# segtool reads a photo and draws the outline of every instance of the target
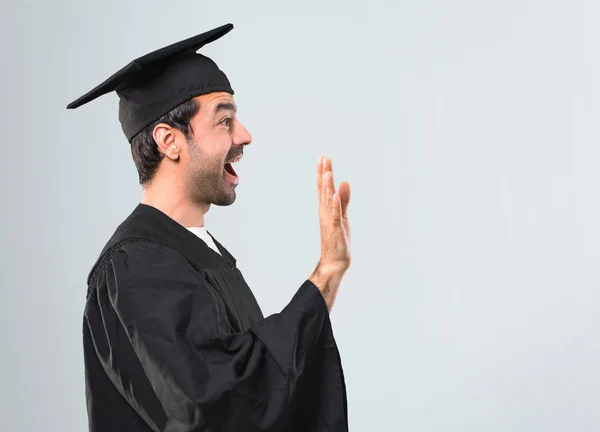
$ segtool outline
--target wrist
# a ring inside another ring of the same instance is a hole
[[[343,272],[341,272],[335,268],[325,264],[319,263],[308,279],[319,289],[330,311],[332,309],[343,274]]]

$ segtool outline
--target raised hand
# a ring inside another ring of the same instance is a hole
[[[348,215],[348,207],[350,199],[350,185],[346,182],[342,182],[337,193],[335,189],[331,160],[322,156],[319,160],[317,172],[317,177],[321,242],[321,256],[316,269],[309,279],[319,288],[324,296],[330,310],[333,305],[341,279],[351,263],[350,243],[351,239]]]
[[[321,265],[328,267],[333,271],[344,272],[349,268],[351,262],[350,243],[350,230],[347,211],[350,199],[350,185],[346,182],[342,182],[337,193],[335,189],[331,159],[326,158],[320,158],[317,171],[317,179],[319,202],[319,212],[321,239]]]

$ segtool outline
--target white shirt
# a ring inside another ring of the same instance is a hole
[[[220,255],[222,255],[214,242],[214,241],[210,235],[209,235],[205,226],[201,226],[203,227],[188,227],[187,229],[191,232],[198,236],[200,238],[212,249]]]

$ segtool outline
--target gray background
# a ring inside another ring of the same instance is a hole
[[[345,278],[332,317],[347,377],[351,431],[600,431],[600,346],[597,333],[600,272],[599,67],[599,2],[578,0],[298,2],[266,1],[33,1],[3,0],[1,13],[2,94],[2,252],[0,431],[82,431],[86,429],[81,333],[86,274],[107,238],[138,201],[141,194],[127,144],[117,120],[117,98],[113,93],[73,112],[64,107],[137,56],[227,22],[235,23],[236,30],[204,50],[227,72],[236,90],[240,116],[255,138],[237,169],[241,178],[237,202],[229,208],[212,208],[206,218],[208,228],[233,252],[267,315],[282,309],[313,268],[319,253],[315,172],[319,154],[333,158],[336,181],[348,180],[352,187],[353,266]]]

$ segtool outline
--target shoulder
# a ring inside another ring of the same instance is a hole
[[[161,262],[165,259],[174,262],[186,261],[183,255],[174,249],[155,241],[144,239],[137,239],[133,238],[123,242],[112,254],[111,261],[116,261],[126,259],[135,259],[136,261],[151,262]]]
[[[130,328],[134,327],[145,328],[141,333],[147,332],[156,334],[178,323],[188,322],[204,329],[211,334],[219,328],[220,317],[224,316],[221,303],[201,273],[194,268],[181,253],[174,249],[158,243],[144,241],[122,244],[110,257],[100,271],[98,280],[93,289],[104,304],[115,310],[120,319]],[[196,323],[194,319],[196,315],[202,318],[202,323]]]
[[[141,239],[128,239],[107,252],[94,271],[91,286],[107,285],[116,284],[122,286],[134,285],[139,286],[145,285],[150,286],[158,282],[173,284],[178,286],[197,285],[201,276],[182,254],[174,249],[153,241],[148,241]]]
[[[97,286],[102,291],[106,291],[110,297],[115,299],[120,298],[121,306],[129,310],[137,309],[141,307],[150,311],[164,307],[173,307],[174,303],[196,301],[207,307],[213,308],[214,296],[203,275],[194,268],[180,252],[158,243],[148,242],[137,242],[124,245],[114,252],[104,267],[101,277],[103,282]]]
[[[107,263],[109,268],[111,267],[124,277],[143,277],[154,274],[160,274],[164,277],[169,277],[182,276],[189,273],[196,273],[193,268],[183,254],[174,249],[158,243],[150,241],[136,241],[123,244],[113,253]]]

